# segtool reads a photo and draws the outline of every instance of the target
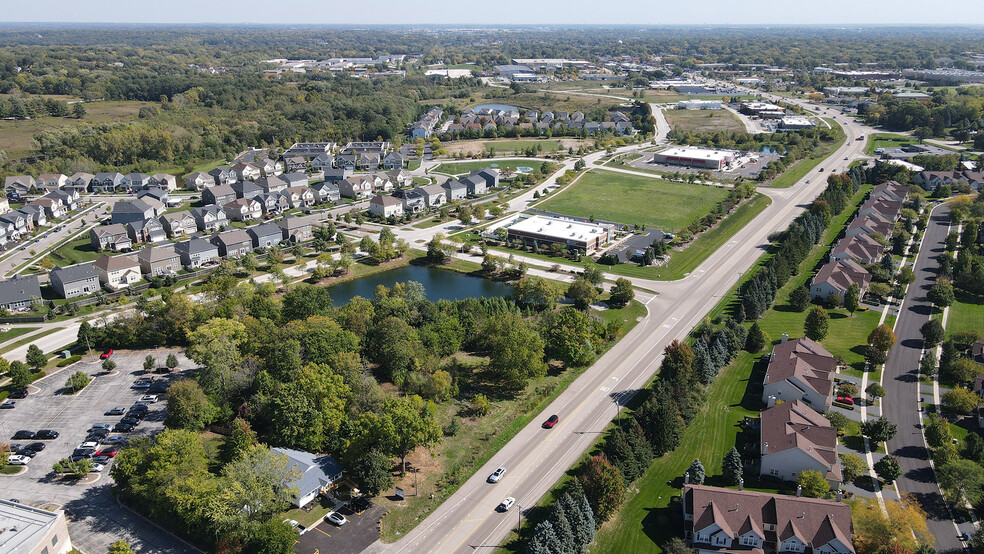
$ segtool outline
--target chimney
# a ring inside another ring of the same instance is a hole
[[[836,501],[839,502],[842,500],[843,496],[843,492],[840,488],[837,492],[836,497]]]
[[[688,470],[684,475],[684,483],[686,484],[690,484],[690,475]]]
[[[767,407],[770,408],[775,406],[776,404],[776,398],[774,395],[770,395],[767,399]]]
[[[781,339],[781,343],[784,343],[788,341],[789,340],[789,336],[788,333],[784,332],[782,335]]]
[[[743,478],[739,478],[738,485],[738,490],[741,491],[743,490],[744,482]]]
[[[802,486],[800,485],[797,486],[796,495],[797,497],[801,497],[802,495]]]
[[[763,455],[767,454],[769,445],[766,441],[763,445]],[[772,398],[771,396],[770,398]]]

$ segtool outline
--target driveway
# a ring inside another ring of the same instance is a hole
[[[358,554],[379,539],[378,523],[385,512],[384,508],[376,505],[372,505],[360,514],[356,514],[347,506],[339,510],[349,521],[341,527],[322,521],[307,530],[305,534],[301,536],[295,546],[295,552],[299,554]]]
[[[131,388],[137,377],[143,375],[143,360],[150,352],[163,364],[169,350],[119,351],[112,357],[118,368],[107,376],[102,370],[100,360],[95,356],[36,382],[27,398],[18,401],[15,410],[5,410],[0,421],[0,440],[7,441],[18,430],[54,429],[61,434],[56,440],[44,441],[47,447],[31,461],[26,472],[19,475],[0,477],[0,485],[6,498],[15,498],[26,504],[66,510],[69,532],[76,547],[85,552],[105,552],[113,541],[124,537],[141,552],[195,552],[191,548],[119,504],[111,495],[110,465],[100,474],[93,473],[83,482],[63,480],[51,471],[54,463],[66,457],[85,439],[88,429],[95,423],[117,424],[122,416],[104,416],[111,407],[129,407],[145,393]],[[166,404],[162,401],[152,405],[146,418],[128,437],[154,434],[162,430]],[[62,395],[67,376],[81,370],[94,379],[87,387],[75,395]],[[179,361],[179,370],[193,367],[192,363],[176,350]],[[170,381],[181,377],[181,371],[173,375],[157,376],[158,381]]]

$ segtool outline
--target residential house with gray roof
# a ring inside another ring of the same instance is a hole
[[[181,263],[180,258],[173,245],[152,245],[138,251],[137,257],[142,273],[149,276],[162,276],[174,274],[181,270]]]
[[[229,185],[218,185],[205,189],[202,193],[202,199],[204,203],[221,206],[236,199],[237,197],[236,191]]]
[[[295,243],[306,241],[313,237],[313,232],[312,225],[315,219],[310,216],[302,217],[289,215],[278,221],[277,225],[281,228],[283,240]]]
[[[188,240],[183,242],[176,243],[174,247],[180,258],[183,265],[190,269],[195,269],[200,268],[208,264],[219,261],[218,248],[210,242],[199,236],[195,235]]]
[[[16,276],[9,279],[0,281],[0,306],[10,311],[28,310],[34,300],[41,300],[42,297],[37,276]]]
[[[209,233],[227,225],[228,219],[222,207],[214,205],[208,205],[192,209],[191,214],[195,220],[198,231]]]
[[[235,192],[237,198],[254,198],[264,193],[262,188],[251,181],[243,181],[230,185]]]
[[[337,185],[324,182],[320,183],[316,183],[310,187],[315,196],[316,203],[329,202],[338,202],[340,199],[340,191]]]
[[[133,243],[159,243],[167,241],[167,234],[160,220],[156,218],[149,218],[145,220],[126,223],[127,233]]]
[[[278,245],[283,239],[283,230],[275,223],[269,222],[249,227],[246,231],[251,238],[254,249],[263,248],[267,248]]]
[[[159,219],[161,222],[165,231],[169,237],[177,237],[197,231],[197,223],[190,211],[182,210],[183,211],[172,212],[161,215]]]
[[[286,457],[288,461],[288,468],[298,476],[291,484],[296,493],[292,499],[292,504],[300,508],[314,500],[321,494],[330,492],[343,475],[343,467],[339,462],[329,455],[319,456],[305,452],[282,447],[274,447],[272,451]]]
[[[124,188],[125,176],[118,172],[101,172],[95,174],[90,183],[90,188],[95,192],[115,192]]]
[[[239,198],[227,203],[222,207],[230,221],[250,221],[262,217],[263,212],[261,203],[255,198]]]
[[[447,201],[452,202],[458,200],[462,200],[468,195],[468,190],[465,185],[455,179],[449,178],[439,186],[445,191]]]
[[[92,228],[89,232],[91,244],[95,250],[107,250],[120,251],[132,247],[132,241],[129,236],[127,230],[123,224],[109,224],[111,225],[97,226]]]
[[[215,181],[213,177],[207,173],[203,172],[195,172],[185,176],[185,188],[189,190],[201,191],[207,187],[213,186],[215,185]]]
[[[252,239],[246,231],[241,229],[233,229],[220,233],[216,234],[211,238],[211,242],[217,246],[219,255],[226,258],[239,258],[253,251],[253,246]]]
[[[49,279],[52,289],[62,298],[67,299],[94,293],[100,291],[99,274],[91,262],[64,267],[57,267],[49,272]]]
[[[115,224],[126,224],[131,222],[140,221],[156,217],[155,209],[150,204],[143,200],[135,199],[136,200],[117,201],[113,207],[111,217],[111,222]]]

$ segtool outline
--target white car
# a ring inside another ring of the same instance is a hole
[[[7,461],[9,465],[28,465],[32,459],[30,457],[21,455],[15,455],[17,454],[8,456]]]
[[[511,497],[507,497],[498,505],[497,510],[504,512],[509,510],[515,503],[515,498]]]
[[[335,524],[337,526],[341,526],[347,523],[347,519],[341,514],[337,512],[331,512],[324,516],[324,520],[331,523]]]
[[[282,522],[288,525],[299,535],[303,535],[306,530],[298,521],[291,519],[286,519]]]
[[[159,401],[159,396],[157,395],[145,395],[140,398],[139,402],[147,403],[151,404],[155,403]]]
[[[104,470],[105,466],[104,464],[94,463],[90,465],[90,472],[101,472]]]
[[[89,441],[81,444],[76,448],[80,449],[98,449],[99,445],[100,444],[96,441]]]
[[[500,481],[506,471],[505,467],[501,466],[495,470],[488,478],[488,482],[492,483],[496,483]]]

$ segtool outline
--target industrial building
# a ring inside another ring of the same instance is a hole
[[[535,215],[528,218],[519,220],[507,227],[507,234],[510,239],[521,239],[525,244],[530,245],[536,244],[541,247],[545,247],[555,243],[565,244],[569,250],[578,250],[584,253],[589,254],[612,240],[614,236],[614,226],[609,224],[590,223],[566,218]]]
[[[60,510],[53,512],[6,500],[0,500],[0,539],[0,551],[14,553],[32,553],[62,554],[72,550],[72,545],[68,530],[64,511]]]
[[[780,106],[771,103],[763,102],[743,102],[740,107],[740,112],[751,115],[757,115],[764,118],[767,117],[781,117],[785,114],[785,110]]]
[[[812,128],[815,124],[810,118],[801,116],[788,116],[781,118],[778,129],[785,131],[792,131]]]
[[[654,154],[651,163],[674,165],[719,171],[735,162],[737,156],[737,152],[726,150],[716,150],[688,147],[672,147]]]
[[[685,100],[679,101],[677,105],[678,109],[693,110],[719,110],[723,107],[721,101],[709,100],[694,99],[690,100]]]

